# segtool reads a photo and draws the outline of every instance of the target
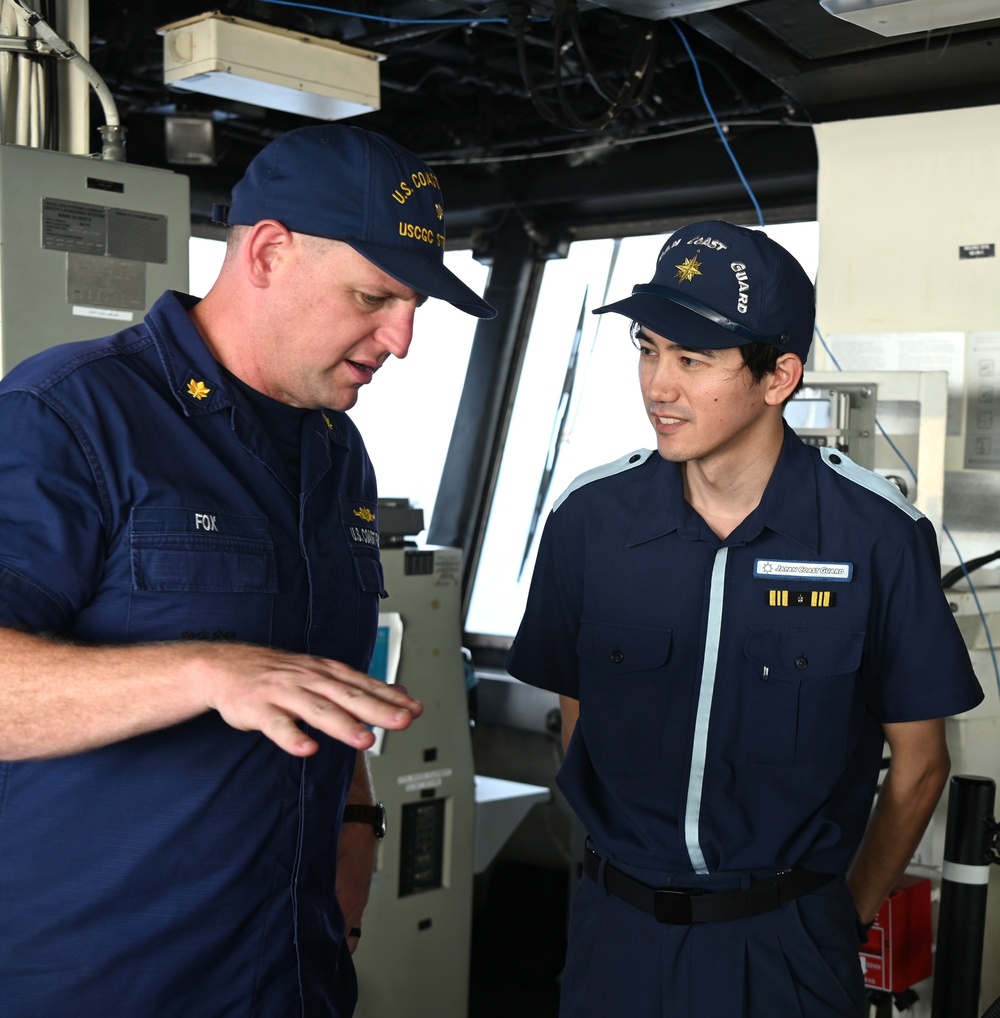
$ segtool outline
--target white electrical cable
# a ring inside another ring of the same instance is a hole
[[[71,63],[84,73],[101,104],[106,123],[101,130],[103,140],[102,158],[115,161],[124,161],[124,130],[121,126],[119,113],[112,93],[95,68],[75,48],[60,37],[37,12],[30,9],[20,0],[8,0],[21,14],[30,28],[61,58]]]

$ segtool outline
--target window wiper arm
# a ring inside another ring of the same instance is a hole
[[[559,452],[563,441],[564,431],[569,415],[576,375],[579,350],[583,331],[589,287],[589,283],[585,290],[575,333],[568,361],[560,398],[551,432],[545,465],[541,477],[518,573],[518,582],[521,578],[535,537],[543,506],[549,491]]]

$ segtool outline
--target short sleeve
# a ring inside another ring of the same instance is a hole
[[[67,618],[88,602],[100,577],[106,543],[99,486],[83,435],[34,393],[17,390],[0,394],[0,614],[0,625],[31,630],[59,630]]]
[[[548,517],[540,541],[523,617],[507,658],[506,666],[509,673],[523,682],[576,698],[580,697],[576,650],[580,625],[584,558],[582,534],[579,521],[575,519],[573,502],[569,501]]]
[[[926,518],[915,521],[879,580],[874,603],[878,606],[874,637],[868,645],[878,649],[865,670],[869,706],[883,724],[951,716],[971,709],[983,701],[983,693],[972,666],[966,645],[941,588],[939,561],[933,527]]]

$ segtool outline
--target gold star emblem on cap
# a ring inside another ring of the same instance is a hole
[[[692,258],[686,258],[683,263],[675,266],[678,271],[677,277],[679,281],[692,281],[694,276],[702,274],[700,270],[701,265],[696,256]]]
[[[443,220],[444,214],[443,206],[439,203],[435,203],[435,212],[436,216],[439,221]]]
[[[211,390],[201,381],[197,381],[192,378],[188,384],[187,390],[189,395],[196,399],[200,400],[207,397]]]

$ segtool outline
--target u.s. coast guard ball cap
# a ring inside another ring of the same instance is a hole
[[[441,299],[479,318],[495,318],[497,311],[443,265],[445,234],[443,200],[437,176],[420,158],[385,136],[350,125],[326,124],[293,129],[270,142],[254,157],[242,179],[234,186],[230,206],[215,206],[212,217],[225,225],[252,225],[264,219],[275,219],[291,231],[343,241],[378,267],[416,292]]]
[[[594,313],[618,312],[674,343],[685,347],[719,349],[760,342],[797,355],[804,363],[808,355],[814,327],[815,312],[814,285],[795,257],[760,230],[745,228],[717,220],[697,222],[675,231],[661,248],[652,282],[634,286],[631,296],[596,309]]]

